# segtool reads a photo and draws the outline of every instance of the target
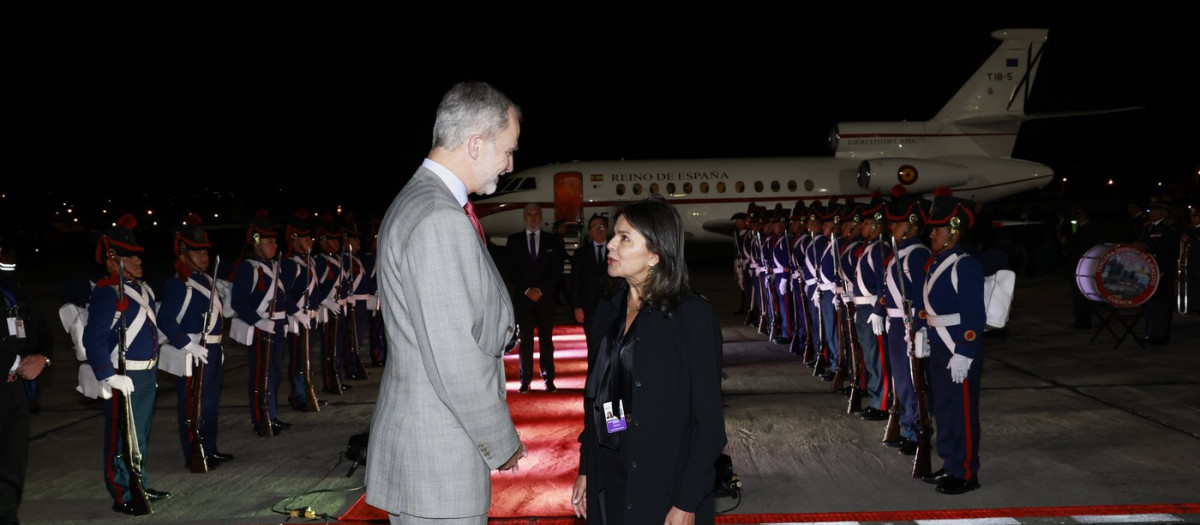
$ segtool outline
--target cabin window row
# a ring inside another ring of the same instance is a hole
[[[650,183],[645,185],[639,182],[630,184],[620,183],[615,187],[616,194],[622,196],[628,192],[634,195],[651,194],[678,195],[685,195],[692,194],[695,189],[692,182],[685,182],[677,186],[674,182],[666,183],[661,189],[659,183]],[[719,181],[711,185],[707,181],[696,184],[700,194],[707,194],[713,192],[721,194],[727,193],[728,188],[725,181]],[[746,183],[741,180],[733,184],[733,191],[739,194],[747,192]],[[794,180],[789,180],[786,184],[788,193],[798,191],[799,184]],[[775,193],[781,192],[782,184],[778,181],[770,181],[770,192]],[[761,194],[764,190],[764,183],[756,180],[753,184],[753,192]],[[665,188],[665,193],[659,190]]]

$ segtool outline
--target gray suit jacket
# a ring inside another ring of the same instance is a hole
[[[468,517],[487,513],[490,506],[490,473],[511,457],[520,443],[506,403],[506,379],[502,358],[504,345],[511,339],[515,328],[512,305],[503,281],[481,239],[448,188],[433,172],[421,167],[392,203],[382,222],[378,242],[378,286],[389,354],[370,431],[366,472],[366,502],[385,511],[434,518]]]

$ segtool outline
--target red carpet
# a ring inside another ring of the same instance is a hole
[[[509,393],[507,398],[510,411],[522,440],[530,453],[520,461],[520,472],[493,472],[491,518],[567,518],[572,523],[575,519],[570,504],[570,496],[578,466],[578,435],[582,429],[582,391],[586,375],[586,346],[581,327],[570,325],[556,327],[554,334],[557,393],[547,393],[541,381],[533,381],[530,394],[519,394],[518,356],[515,351],[504,357]],[[339,519],[345,522],[387,522],[387,513],[369,505],[361,498]],[[537,363],[539,346],[535,343],[535,367]]]

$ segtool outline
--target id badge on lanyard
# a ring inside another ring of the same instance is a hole
[[[618,400],[614,411],[613,401],[603,403],[603,408],[605,416],[607,431],[611,433],[619,432],[625,430],[627,427],[626,419],[623,407],[623,402]]]

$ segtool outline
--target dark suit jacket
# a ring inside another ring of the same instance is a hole
[[[561,239],[554,234],[543,229],[540,233],[540,246],[538,255],[535,261],[530,261],[527,232],[523,230],[509,236],[507,244],[507,253],[511,291],[514,301],[523,300],[528,302],[528,298],[524,295],[525,290],[531,287],[540,288],[544,296],[542,300],[557,301],[556,286],[563,273],[566,253]]]
[[[722,335],[713,306],[698,295],[685,298],[671,318],[652,308],[641,313],[634,325],[634,406],[623,446],[632,440],[634,447],[620,455],[629,459],[626,496],[633,509],[625,517],[625,523],[660,523],[671,506],[698,513],[696,523],[713,523],[712,493],[716,474],[714,465],[726,443],[721,392]],[[596,353],[596,366],[590,370],[584,403],[584,429],[581,434],[580,473],[588,476],[588,509],[601,509],[595,493],[603,488],[601,472],[612,471],[598,463],[599,432],[604,434],[602,401],[610,396],[595,378],[602,377],[606,368],[615,370],[615,349],[605,349],[603,343],[614,324],[624,320],[627,284],[621,283],[617,292],[599,302],[588,339],[589,353]]]
[[[571,297],[570,301],[572,309],[577,308],[582,308],[585,316],[585,322],[593,317],[596,307],[607,288],[610,281],[607,271],[607,265],[598,264],[596,260],[594,244],[591,240],[587,238],[572,256],[570,282]]]

